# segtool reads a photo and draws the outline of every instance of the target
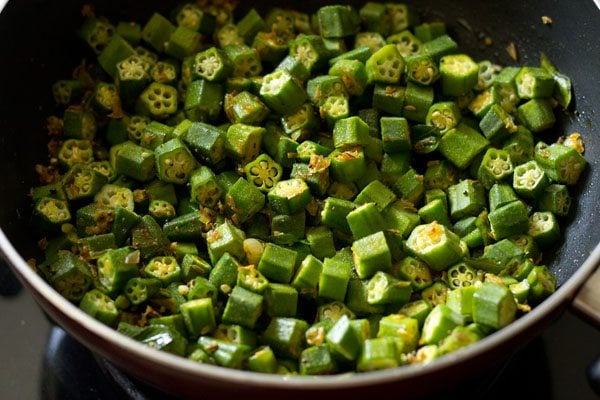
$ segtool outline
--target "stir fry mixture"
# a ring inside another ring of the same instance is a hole
[[[556,281],[541,253],[561,241],[560,224],[570,211],[573,188],[587,165],[581,136],[576,132],[551,141],[557,113],[570,107],[572,82],[543,55],[539,66],[500,66],[464,53],[441,21],[422,21],[418,11],[404,4],[368,2],[360,10],[344,5],[325,5],[312,14],[276,7],[262,14],[253,9],[235,14],[232,2],[186,3],[167,13],[154,13],[146,21],[109,21],[87,6],[79,37],[89,45],[87,58],[70,77],[52,85],[58,115],[48,118],[50,162],[36,167],[42,183],[31,191],[35,219],[42,230],[40,245],[45,257],[36,268],[58,292],[97,320],[142,343],[198,362],[265,373],[315,375],[386,369],[414,363],[426,363],[478,341],[514,321],[555,291]]]

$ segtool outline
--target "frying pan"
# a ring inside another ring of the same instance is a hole
[[[426,19],[443,18],[449,25],[450,32],[464,50],[479,60],[488,59],[506,65],[514,63],[504,49],[510,41],[516,44],[521,64],[537,65],[540,51],[545,52],[561,71],[569,75],[574,83],[574,104],[569,112],[563,113],[552,133],[544,133],[548,142],[561,133],[580,132],[585,139],[588,168],[574,192],[578,199],[563,231],[563,243],[544,259],[557,277],[560,286],[557,292],[530,313],[504,329],[463,350],[443,357],[428,365],[418,365],[364,374],[323,377],[288,377],[264,375],[197,364],[169,354],[150,349],[119,334],[91,318],[61,297],[26,264],[25,260],[36,255],[36,236],[31,227],[31,205],[26,193],[36,182],[33,165],[46,162],[45,147],[47,137],[44,132],[45,118],[55,111],[49,88],[54,81],[65,77],[80,60],[82,54],[92,56],[74,34],[81,22],[81,1],[28,0],[9,2],[0,16],[0,133],[0,251],[31,294],[51,318],[95,352],[129,373],[167,392],[189,397],[218,395],[228,397],[239,395],[264,398],[287,397],[303,397],[329,391],[351,398],[378,390],[391,390],[404,396],[415,396],[435,392],[497,364],[536,335],[568,306],[573,306],[592,319],[600,320],[600,296],[594,293],[600,286],[600,273],[594,273],[600,259],[600,212],[600,185],[597,161],[600,157],[600,116],[596,110],[600,100],[600,12],[592,1],[537,0],[514,2],[486,1],[414,1]],[[156,0],[128,1],[97,1],[97,12],[114,20],[135,17],[143,23],[154,10],[164,11],[173,7],[174,3]],[[305,0],[297,4],[285,4],[311,13],[325,2]],[[240,13],[252,6],[264,13],[272,2],[258,0],[251,3],[243,2]],[[481,38],[488,35],[493,39],[493,46],[483,46]],[[554,21],[549,26],[541,22],[541,16],[548,16]],[[359,1],[348,1],[355,6],[361,6]]]

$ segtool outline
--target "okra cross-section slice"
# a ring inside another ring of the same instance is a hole
[[[83,39],[92,49],[96,54],[100,54],[111,40],[115,33],[115,28],[107,20],[94,17],[89,17],[84,22],[79,32],[80,35]]]
[[[194,74],[201,78],[211,82],[221,82],[230,76],[233,71],[233,66],[230,60],[227,56],[224,51],[214,47],[208,49],[199,53],[194,56],[193,71]]]
[[[546,98],[552,96],[555,84],[553,77],[546,69],[539,67],[522,67],[515,77],[515,82],[519,97],[523,99]]]
[[[559,184],[551,184],[545,188],[543,192],[538,199],[538,205],[541,211],[549,211],[558,216],[565,216],[568,214],[572,201],[571,197],[566,186]]]
[[[549,180],[545,172],[536,161],[532,160],[524,164],[519,165],[514,169],[513,180],[513,187],[518,194],[527,198],[538,198],[545,188],[549,184]]]
[[[191,173],[189,182],[190,184],[190,197],[201,205],[207,207],[214,207],[221,197],[222,190],[218,184],[215,174],[211,169],[205,166],[202,166]]]
[[[163,287],[165,287],[172,283],[181,281],[181,268],[175,257],[171,256],[158,256],[151,259],[144,268],[144,272],[147,277],[152,277],[160,280]]]
[[[426,86],[431,85],[438,80],[439,76],[440,76],[438,67],[435,61],[430,56],[424,55],[420,55],[418,56],[410,57],[407,62],[407,79],[415,83]]]
[[[197,167],[197,162],[185,144],[180,139],[173,139],[155,148],[155,154],[156,166],[158,177],[163,181],[178,184],[186,184],[191,173]]]
[[[478,178],[486,189],[490,189],[496,182],[506,179],[513,173],[513,165],[509,153],[504,150],[493,148],[489,148],[484,155],[478,170],[477,175]]]
[[[399,83],[405,68],[405,61],[394,44],[388,44],[377,51],[367,60],[365,65],[369,79],[369,82],[373,82],[387,84],[397,84]]]
[[[69,222],[71,219],[71,214],[69,210],[69,206],[67,201],[48,197],[44,197],[39,200],[35,206],[35,212],[44,222],[49,228],[58,228],[63,224]]]
[[[369,280],[367,287],[368,295],[367,300],[369,304],[393,304],[402,305],[409,301],[412,291],[411,283],[408,281],[400,281],[385,272],[379,271]]]
[[[97,260],[98,281],[102,290],[109,294],[116,294],[124,288],[129,279],[139,276],[138,267],[139,257],[140,253],[128,247],[122,247],[124,248],[109,250]]]
[[[300,34],[290,44],[290,56],[300,61],[305,66],[309,73],[312,73],[326,64],[327,60],[328,51],[326,48],[322,37],[318,35]]]
[[[176,113],[178,109],[178,96],[177,89],[169,85],[156,82],[153,82],[141,93],[136,106],[137,113],[144,116],[149,116],[155,119],[165,119]]]
[[[86,313],[103,323],[110,326],[116,326],[119,316],[119,312],[113,300],[108,296],[97,289],[92,289],[83,296],[79,307]]]
[[[150,74],[151,64],[138,55],[133,55],[118,63],[116,67],[115,79],[119,95],[122,101],[126,104],[133,103],[148,84],[150,80]]]
[[[423,48],[423,44],[421,40],[412,34],[410,30],[404,30],[386,38],[387,43],[396,45],[397,48],[401,55],[407,59],[407,61],[414,58],[416,59],[421,58],[419,53],[422,53]],[[437,64],[435,68],[437,71]]]
[[[424,261],[428,266],[437,271],[441,271],[461,260],[463,256],[463,250],[460,238],[444,226],[434,221],[431,223],[417,226],[411,233],[406,243],[408,250],[416,256]]]
[[[63,178],[63,186],[68,200],[75,200],[93,197],[107,182],[106,177],[94,169],[88,164],[75,164],[68,171]]]
[[[133,192],[128,188],[119,186],[112,184],[105,184],[95,196],[94,199],[95,203],[99,204],[104,207],[113,208],[120,206],[129,210],[130,211],[134,211],[134,201]]]
[[[310,201],[312,197],[309,188],[304,180],[297,178],[280,181],[268,192],[267,196],[271,207],[276,213],[289,215],[298,213],[303,210]]]
[[[260,146],[262,137],[265,133],[265,129],[266,128],[239,123],[229,126],[225,136],[225,150],[232,158],[243,163],[246,163],[257,157],[260,151]]]
[[[228,94],[225,96],[224,109],[227,116],[232,123],[243,123],[251,125],[260,125],[269,114],[269,110],[265,104],[256,96],[247,91],[243,91],[238,94]]]
[[[363,94],[368,84],[368,77],[365,65],[361,61],[354,59],[349,59],[347,60],[340,60],[334,63],[329,70],[329,75],[340,76],[347,91],[350,95],[359,96]]]
[[[426,124],[435,126],[443,133],[457,126],[461,120],[461,113],[456,102],[450,101],[448,102],[441,102],[433,104],[429,109],[425,120]]]
[[[283,175],[283,171],[280,165],[273,160],[268,154],[262,154],[244,167],[244,171],[249,182],[264,192],[268,192],[275,187]]]
[[[467,93],[474,88],[478,81],[479,66],[467,54],[459,54],[455,55],[449,55],[445,56],[440,59],[440,73],[442,89],[442,93],[447,96],[459,96]]]
[[[260,91],[260,95],[264,102],[274,111],[280,114],[290,114],[297,111],[307,99],[306,93],[303,88],[293,77],[287,70],[278,70],[264,76]]]
[[[529,219],[529,226],[528,233],[541,248],[546,248],[559,240],[560,236],[560,230],[559,225],[554,215],[548,211],[539,211],[534,213],[533,213]]]
[[[489,282],[484,282],[475,292],[473,296],[473,319],[475,323],[496,330],[504,327],[513,321],[515,317],[517,308],[515,299],[511,291],[505,285]]]
[[[575,185],[586,166],[587,162],[583,156],[575,149],[564,144],[554,143],[549,146],[540,141],[535,148],[535,160],[544,170],[550,179],[557,181],[559,183],[567,185]]]
[[[66,139],[60,148],[58,155],[58,159],[61,165],[64,169],[68,169],[76,164],[87,164],[93,161],[94,155],[91,140]]]

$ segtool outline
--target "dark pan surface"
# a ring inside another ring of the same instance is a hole
[[[424,12],[425,19],[443,18],[450,26],[450,32],[464,50],[479,60],[488,59],[503,64],[512,64],[504,48],[511,42],[516,43],[520,56],[519,63],[537,65],[540,51],[545,52],[560,70],[570,76],[574,82],[575,103],[573,109],[561,116],[555,135],[579,131],[586,141],[586,157],[591,165],[577,188],[578,202],[563,233],[565,241],[547,261],[562,284],[569,280],[600,241],[600,218],[596,209],[600,199],[597,161],[600,157],[600,139],[595,132],[600,126],[600,117],[595,109],[600,97],[600,13],[592,1],[535,0],[524,2],[475,1],[441,1],[425,0],[411,2]],[[57,1],[43,0],[16,1],[12,0],[0,16],[0,115],[0,226],[12,243],[24,258],[35,256],[37,235],[32,231],[30,220],[30,202],[26,194],[36,182],[33,166],[37,163],[45,163],[47,138],[44,127],[46,117],[55,112],[49,86],[58,79],[65,78],[85,53],[92,58],[75,34],[81,20],[80,7],[83,2],[72,0]],[[97,1],[98,14],[107,16],[114,20],[136,15],[143,23],[152,11],[171,8],[174,3],[155,0],[131,2]],[[516,346],[519,339],[530,338],[541,325],[541,320],[555,314],[559,305],[567,300],[565,295],[539,316],[529,315],[531,324],[520,320],[518,326],[529,328],[506,335],[502,332],[483,342],[496,344],[486,359],[501,356],[503,350]],[[191,381],[184,373],[147,368],[147,378],[157,382],[177,382],[182,385]],[[392,380],[420,375],[413,367],[409,376],[402,368],[395,372],[373,376],[363,380],[357,376],[357,381],[368,383],[388,383]],[[443,378],[435,382],[448,381],[465,373],[453,368],[445,368]],[[293,6],[314,12],[322,2],[307,0]],[[218,380],[208,374],[197,382],[213,388],[219,386]],[[79,314],[71,312],[66,318],[67,327],[77,327]],[[124,358],[124,362],[144,369],[144,359]],[[494,44],[490,47],[483,46],[481,38],[482,33],[493,38]],[[252,5],[263,11],[274,2],[254,1]],[[540,22],[543,15],[551,17],[554,21],[551,27]],[[86,323],[85,328],[78,338],[86,339],[92,324]],[[244,386],[229,385],[228,389],[244,393]],[[295,381],[295,388],[304,389],[305,384]],[[49,307],[51,314],[60,312],[54,305]],[[432,367],[425,372],[433,373],[443,368]],[[452,360],[438,364],[453,367]],[[548,141],[554,140],[553,133],[548,133]],[[426,380],[422,379],[415,383],[421,386]],[[479,348],[492,348],[484,343]],[[186,365],[183,372],[192,371]],[[122,355],[112,354],[117,360]],[[243,382],[240,374],[237,383]],[[109,356],[108,348],[103,354]]]

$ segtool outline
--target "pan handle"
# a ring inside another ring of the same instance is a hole
[[[600,328],[600,269],[598,267],[586,281],[576,295],[571,305],[575,312],[598,327]]]

